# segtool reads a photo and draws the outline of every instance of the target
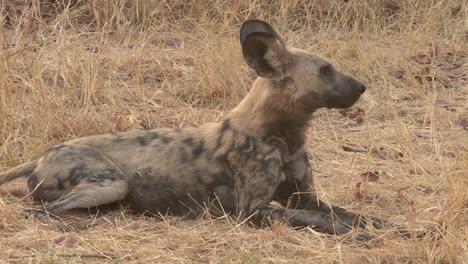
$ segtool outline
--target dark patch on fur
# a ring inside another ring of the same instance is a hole
[[[283,166],[283,171],[286,175],[286,177],[285,181],[280,184],[277,188],[275,192],[275,196],[274,196],[276,201],[284,205],[290,202],[295,206],[298,202],[296,200],[292,201],[289,201],[290,199],[297,199],[299,196],[292,194],[299,192],[297,184],[298,185],[299,184],[293,174],[293,172],[292,163],[285,163]]]
[[[303,159],[304,163],[308,164],[309,163],[309,159],[306,151],[303,155]]]
[[[87,178],[88,176],[84,169],[84,166],[78,166],[76,167],[75,167],[70,171],[68,179],[69,179],[71,185],[74,186],[78,184],[81,180]]]
[[[129,192],[123,203],[129,204],[134,211],[149,213],[153,215],[176,215],[190,218],[195,217],[204,210],[203,205],[211,206],[216,203],[214,193],[215,188],[220,185],[227,186],[226,188],[233,188],[234,185],[229,177],[223,173],[209,175],[205,175],[207,172],[199,168],[195,168],[190,173],[191,176],[181,178],[170,175],[155,168],[148,167],[139,169],[128,178]],[[233,194],[223,195],[229,198]],[[234,204],[235,201],[228,201]],[[151,195],[144,195],[150,193]]]
[[[125,140],[123,136],[122,138],[122,134],[121,136],[119,131],[119,135],[118,133],[117,136],[111,140],[115,143],[119,143]]]
[[[254,137],[251,135],[247,135],[246,134],[244,143],[239,147],[241,152],[244,153],[250,154],[254,154],[256,150],[256,142],[255,137]]]
[[[204,141],[205,140],[201,139],[192,150],[192,158],[194,159],[198,159],[203,154],[204,150]]]
[[[149,131],[149,136],[151,140],[154,140],[159,138],[159,133],[155,131],[151,131],[150,133]]]
[[[189,146],[193,146],[194,144],[194,139],[192,137],[188,137],[182,140],[183,144],[185,144]]]
[[[230,124],[230,119],[225,119],[222,123],[221,127],[219,131],[219,135],[216,141],[215,148],[214,146],[213,152],[216,153],[221,146],[224,135],[225,132],[230,129],[235,133]],[[228,152],[232,149],[232,143],[231,145]]]
[[[98,183],[103,181],[103,179],[101,179],[97,176],[94,176],[86,178],[86,182],[89,183]]]
[[[87,179],[86,177],[86,182],[91,183],[102,183],[106,180],[109,180],[113,182],[123,177],[115,170],[110,168],[100,171],[98,174],[94,175],[88,175]]]
[[[116,170],[112,169],[109,168],[109,169],[104,170],[98,174],[99,177],[103,177],[107,179],[113,180],[113,181],[119,178],[119,174]]]
[[[55,145],[46,150],[45,154],[52,152],[58,151],[59,150],[65,147],[67,145],[61,144],[59,145]]]
[[[148,138],[143,136],[139,136],[137,137],[136,138],[137,142],[138,140],[139,145],[143,147],[147,145],[152,141],[148,140]]]
[[[203,185],[205,184],[203,180],[202,175],[199,169],[195,169],[195,171],[193,173],[195,179],[196,179],[198,184]]]
[[[311,175],[303,175],[301,180],[296,180],[296,171],[294,167],[295,166],[294,162],[289,162],[284,164],[282,170],[286,176],[285,181],[280,184],[277,188],[275,194],[274,199],[278,202],[284,205],[289,204],[290,208],[294,209],[299,208],[303,209],[306,208],[315,208],[318,204],[319,200],[317,198],[315,194],[310,194],[311,191],[309,187]],[[306,152],[302,155],[302,159],[306,167],[310,167],[310,163]],[[304,173],[310,173],[310,170],[306,169]]]
[[[31,190],[35,188],[40,181],[39,178],[40,178],[38,174],[35,172],[34,172],[28,177],[27,182],[27,184],[28,186]]]
[[[293,120],[283,120],[282,122],[278,122],[280,121],[270,123],[265,126],[265,131],[269,131],[264,135],[263,139],[267,144],[271,144],[267,142],[269,139],[277,137],[282,139],[285,141],[281,145],[287,146],[289,153],[293,153],[299,149],[302,148],[305,142],[305,132],[307,123],[298,123]],[[283,151],[284,146],[280,151]]]
[[[177,179],[173,178],[169,175],[164,174],[160,172],[149,169],[148,170],[140,169],[138,174],[133,174],[129,182],[129,188],[130,192],[124,202],[130,204],[133,210],[140,212],[148,212],[156,215],[169,213],[172,215],[186,215],[189,211],[180,204],[180,200],[187,200],[187,194],[179,189],[174,188],[177,184]],[[149,196],[145,195],[150,190],[154,190],[153,195]],[[150,172],[150,175],[145,174]]]
[[[179,154],[180,152],[179,158],[180,156],[180,161],[183,163],[187,162],[189,158],[188,155],[187,151],[185,146],[181,146],[179,149]]]
[[[163,144],[167,144],[171,142],[169,141],[172,141],[172,138],[166,135],[162,134],[160,136],[161,141]]]
[[[319,68],[320,74],[321,77],[326,79],[328,82],[333,81],[333,80],[335,76],[335,72],[332,65],[328,64],[323,66],[322,66]]]
[[[143,147],[148,145],[154,140],[159,139],[160,135],[159,133],[155,131],[152,131],[140,136],[138,136],[136,137],[137,143],[138,141],[139,145]]]
[[[58,189],[60,190],[64,190],[65,188],[65,179],[62,177],[56,177],[58,182]]]
[[[220,134],[222,134],[227,130],[231,128],[230,121],[230,119],[225,119],[222,123],[221,129],[220,130]]]

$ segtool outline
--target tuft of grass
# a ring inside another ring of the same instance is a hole
[[[220,119],[247,94],[256,75],[243,62],[237,36],[240,25],[246,18],[260,18],[271,22],[290,45],[308,50],[326,58],[338,68],[364,81],[369,88],[355,108],[363,108],[363,122],[344,116],[334,109],[317,111],[308,133],[308,143],[318,192],[326,201],[366,213],[378,215],[414,228],[441,225],[447,232],[439,241],[406,239],[375,231],[383,240],[383,245],[371,248],[342,242],[341,238],[326,236],[309,229],[297,231],[278,223],[267,229],[254,229],[229,218],[215,219],[208,217],[195,221],[168,218],[156,219],[133,215],[122,209],[98,214],[73,212],[63,215],[65,221],[92,228],[66,234],[22,216],[19,212],[32,204],[22,181],[0,187],[0,262],[75,263],[207,262],[238,263],[278,262],[283,263],[465,263],[468,258],[468,131],[460,125],[462,120],[468,120],[468,6],[466,1],[452,0],[417,1],[379,0],[335,0],[247,1],[195,0],[191,1],[125,0],[8,0],[0,4],[0,126],[0,171],[34,158],[51,145],[73,138],[112,131],[118,120],[123,120],[125,128],[182,127]],[[357,201],[354,193],[361,174],[367,171],[378,171],[379,181],[361,185],[361,191],[373,198],[366,202]]]

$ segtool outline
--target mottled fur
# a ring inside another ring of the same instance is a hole
[[[362,83],[337,71],[326,61],[305,51],[286,47],[283,41],[267,23],[251,19],[242,26],[240,37],[243,54],[248,65],[256,71],[259,76],[245,99],[220,122],[179,129],[136,130],[79,138],[50,148],[39,159],[12,169],[0,175],[0,184],[18,177],[27,176],[29,189],[34,190],[33,197],[46,202],[45,209],[52,213],[59,213],[74,208],[87,208],[115,202],[129,205],[134,211],[195,217],[208,207],[214,211],[221,210],[245,218],[254,214],[251,218],[255,223],[263,223],[265,219],[284,219],[294,226],[312,226],[319,230],[333,234],[341,234],[349,232],[353,226],[364,226],[366,220],[358,215],[342,208],[328,205],[320,201],[315,193],[305,142],[305,131],[312,113],[319,108],[348,108],[356,102],[365,89]],[[285,207],[275,207],[270,204],[274,200]],[[384,221],[374,218],[374,223],[381,225]]]

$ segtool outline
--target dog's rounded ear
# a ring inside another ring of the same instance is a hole
[[[259,76],[267,78],[282,79],[285,77],[285,69],[291,55],[286,48],[284,42],[281,38],[268,23],[258,20],[249,20],[244,22],[240,31],[240,39],[243,55],[246,62],[250,67],[256,71]]]

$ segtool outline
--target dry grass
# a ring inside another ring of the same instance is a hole
[[[312,51],[327,58],[343,71],[351,73],[367,83],[370,88],[356,106],[365,110],[364,123],[344,117],[335,110],[317,111],[309,132],[309,145],[318,191],[326,201],[357,210],[382,216],[417,228],[441,224],[448,232],[440,241],[403,239],[382,232],[383,245],[371,248],[341,242],[338,238],[325,236],[309,230],[294,231],[280,224],[264,229],[253,229],[230,218],[187,221],[176,218],[157,219],[140,217],[121,210],[105,212],[99,215],[74,212],[63,216],[67,222],[92,225],[91,229],[62,234],[55,228],[21,216],[21,210],[31,205],[24,183],[19,181],[0,188],[0,263],[21,263],[140,263],[155,262],[174,263],[239,262],[248,263],[468,263],[468,132],[459,122],[468,119],[468,6],[466,1],[452,0],[361,0],[224,1],[94,0],[3,0],[1,5],[0,102],[0,171],[31,159],[53,144],[81,136],[109,132],[120,117],[124,127],[168,127],[187,126],[221,118],[248,92],[254,76],[242,60],[237,38],[240,23],[248,17],[265,18],[275,25],[289,44]],[[380,181],[363,185],[363,193],[377,198],[367,202],[357,202],[354,193],[360,174],[366,171],[379,171]]]

